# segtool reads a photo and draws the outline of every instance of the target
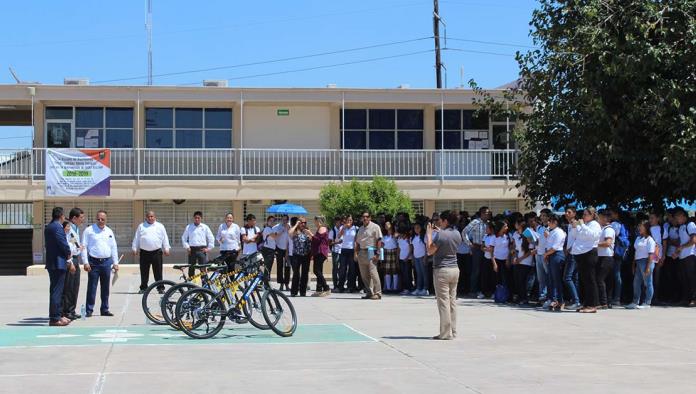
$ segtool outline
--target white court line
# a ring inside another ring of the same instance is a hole
[[[370,336],[360,331],[345,323],[342,323],[342,325],[353,331],[358,334],[368,338],[372,341],[377,342],[379,342],[380,341],[375,338]]]

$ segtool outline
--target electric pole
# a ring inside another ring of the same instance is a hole
[[[148,74],[147,85],[152,85],[152,24],[152,0],[147,0],[147,7],[146,26],[147,38],[148,60]]]
[[[441,69],[442,65],[441,60],[441,54],[439,28],[440,21],[438,0],[434,0],[433,22],[433,26],[435,45],[435,58],[436,80],[437,87],[438,89],[442,88],[442,84]]]

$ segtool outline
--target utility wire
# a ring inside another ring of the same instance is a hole
[[[451,51],[481,54],[498,56],[511,57],[515,57],[515,55],[514,54],[504,53],[495,52],[483,51],[464,49],[458,48],[454,48],[446,47],[448,48],[443,48],[443,51]]]
[[[433,36],[406,40],[377,44],[360,47],[303,55],[269,60],[231,65],[181,71],[175,72],[156,74],[152,77],[165,77],[189,74],[212,71],[236,68],[291,61],[338,54],[358,51],[397,45],[421,41],[431,39]],[[93,83],[105,83],[143,79],[147,78],[147,75],[141,76],[96,81]]]
[[[430,53],[434,51],[434,49],[413,52],[381,57],[365,59],[361,60],[346,62],[322,65],[310,67],[287,70],[276,72],[263,73],[227,78],[229,80],[237,80],[285,74],[308,71],[351,65],[358,64],[367,63],[390,59],[399,58],[421,54]],[[201,82],[191,82],[193,83],[178,84],[184,86],[197,85]]]
[[[457,38],[447,37],[447,40],[466,42],[482,44],[487,45],[502,46],[520,48],[536,49],[540,49],[539,47],[527,45],[510,43],[503,42],[489,41],[475,40],[471,39]]]

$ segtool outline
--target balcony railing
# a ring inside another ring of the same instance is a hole
[[[111,149],[111,173],[113,179],[269,179],[278,178],[301,179],[364,179],[379,175],[391,178],[416,179],[467,179],[514,178],[519,151],[515,150],[351,150],[329,149]],[[36,148],[21,150],[0,149],[0,179],[43,179],[45,172],[45,148]]]

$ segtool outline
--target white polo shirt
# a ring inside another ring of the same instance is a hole
[[[576,228],[576,238],[573,245],[571,253],[574,255],[578,255],[586,253],[597,247],[601,236],[602,229],[598,222],[593,220],[586,224],[580,221]]]
[[[165,227],[159,222],[156,221],[151,224],[147,222],[144,222],[138,225],[132,243],[132,249],[135,253],[140,249],[151,252],[161,249],[168,253],[170,249],[170,245],[167,233]]]
[[[546,240],[546,251],[553,250],[563,252],[565,243],[566,235],[565,231],[564,231],[559,227],[554,228],[549,234],[548,238]]]
[[[607,238],[611,238],[611,244],[607,247],[598,247],[598,256],[603,257],[614,257],[614,248],[616,237],[616,233],[614,229],[611,225],[606,225],[602,230],[600,238],[600,242],[605,242]]]
[[[89,264],[88,257],[89,256],[102,259],[111,258],[114,265],[118,265],[117,245],[113,231],[107,226],[102,229],[99,228],[97,224],[93,224],[85,229],[83,233],[83,238],[82,245],[85,247],[82,251],[82,261]]]
[[[509,246],[510,248],[509,240],[509,236],[506,234],[494,237],[493,242],[493,246],[494,248],[493,253],[493,257],[498,260],[506,260],[509,256]]]
[[[645,259],[649,257],[650,254],[655,253],[656,247],[656,243],[651,236],[646,237],[642,237],[638,236],[634,242],[635,254],[635,260]]]
[[[689,242],[690,238],[694,235],[696,235],[696,224],[692,222],[679,226],[679,233],[680,245],[683,245]],[[696,255],[696,245],[692,245],[682,249],[679,255],[679,259],[685,259],[692,255]]]

